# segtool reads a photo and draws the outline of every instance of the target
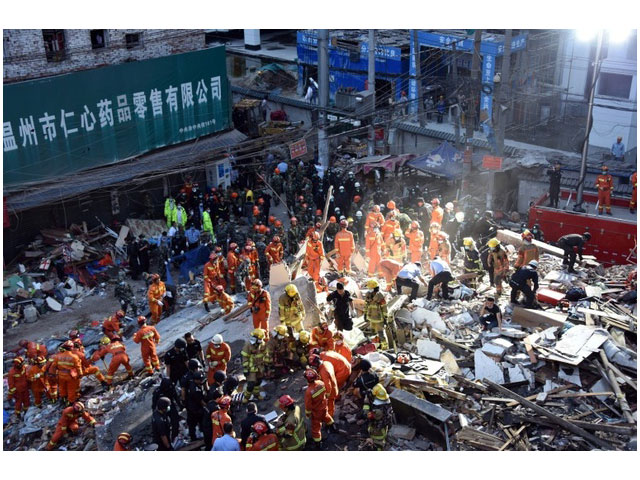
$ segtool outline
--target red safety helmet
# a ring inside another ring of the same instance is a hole
[[[73,340],[79,337],[79,331],[75,329],[69,332],[69,338]]]
[[[388,201],[387,205],[386,205],[388,209],[392,210],[396,208],[396,206],[395,201],[391,200],[389,201]]]
[[[215,246],[214,248],[214,252],[219,253],[223,252],[222,251],[222,247],[218,246]]]
[[[293,398],[288,395],[284,395],[279,398],[279,402],[280,408],[285,409],[294,404],[295,402]]]
[[[125,316],[125,312],[122,310],[118,310],[116,313],[116,317],[119,318],[124,318]]]
[[[279,168],[275,168],[275,171],[273,171],[277,174],[280,174],[281,172]]]
[[[216,285],[215,289],[216,291],[221,293],[224,292],[224,289],[222,285]]]
[[[319,377],[318,373],[314,370],[309,368],[304,372],[304,376],[307,381],[310,382],[317,380]]]
[[[323,213],[321,209],[317,209],[316,212],[316,216],[322,216]]]
[[[65,350],[72,350],[74,347],[74,345],[72,341],[71,340],[67,340],[60,346]]]
[[[355,203],[357,203],[361,201],[361,196],[359,195],[355,195],[353,199]]]
[[[230,250],[234,250],[239,247],[238,246],[237,243],[233,242],[235,243],[230,243],[229,248]]]
[[[282,226],[282,222],[279,220],[275,220],[274,225],[277,229],[278,228]]]
[[[13,359],[13,363],[17,365],[20,365],[24,363],[24,358],[22,356],[18,356]]]
[[[252,426],[253,431],[259,435],[261,435],[265,434],[268,430],[268,428],[265,422],[259,421],[255,423]]]
[[[83,403],[78,401],[73,404],[73,409],[77,412],[83,412],[85,409],[85,407]]]
[[[23,339],[19,341],[19,346],[22,348],[26,348],[28,345],[28,341],[25,339]]]
[[[238,193],[234,191],[234,192],[231,193],[231,197],[235,199],[236,198],[238,197]]]
[[[226,409],[230,407],[232,400],[230,396],[226,395],[222,396],[217,402],[220,407],[221,408]]]
[[[320,356],[317,354],[311,354],[309,357],[308,361],[309,365],[314,366],[319,366],[321,362]]]
[[[602,170],[607,171],[609,170],[608,166],[604,165],[602,166]]]
[[[330,223],[336,223],[337,221],[335,216],[331,216],[329,220]]]
[[[268,219],[268,223],[271,224],[273,224],[275,221],[275,216],[271,215],[270,215]]]
[[[245,245],[245,247],[244,247],[246,252],[251,252],[253,250],[253,246],[251,245]]]
[[[265,225],[261,224],[259,226],[259,232],[262,234],[266,233],[267,229],[267,227]]]
[[[137,321],[139,325],[141,325],[145,323],[147,319],[145,318],[147,317],[140,315],[142,316],[138,316]]]
[[[259,231],[260,226],[257,224],[255,225],[254,226],[254,231]]]

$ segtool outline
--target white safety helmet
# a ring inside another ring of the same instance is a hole
[[[531,260],[528,265],[533,268],[536,269],[538,268],[538,261],[534,260]]]
[[[218,334],[215,334],[212,340],[214,344],[219,345],[223,343],[223,339],[222,335]]]
[[[359,182],[355,182],[354,187],[356,188],[360,188],[360,184]]]
[[[361,211],[357,211],[355,215],[357,216],[355,217],[361,218],[363,215]]]

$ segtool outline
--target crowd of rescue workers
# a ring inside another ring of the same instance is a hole
[[[139,324],[132,341],[140,345],[144,368],[140,375],[156,375],[160,381],[153,393],[152,449],[173,451],[184,409],[191,441],[201,438],[205,450],[295,450],[327,448],[323,430],[339,432],[334,417],[336,400],[346,395],[360,407],[371,448],[385,449],[393,415],[389,394],[359,348],[352,351],[344,342],[343,332],[352,330],[354,316],[364,313],[364,332],[375,347],[385,351],[394,340],[386,305],[393,291],[416,298],[422,285],[427,288],[426,300],[451,301],[452,283],[474,289],[486,273],[491,286],[479,316],[483,329],[502,328],[502,314],[498,302],[505,284],[510,287],[510,302],[518,305],[521,292],[526,307],[535,307],[540,249],[532,241],[545,239],[538,225],[521,227],[522,242],[513,266],[496,234],[499,228],[492,211],[482,213],[432,193],[409,176],[385,180],[385,172],[377,170],[359,181],[352,171],[327,170],[321,179],[314,163],[277,162],[272,157],[267,159],[268,175],[261,177],[254,168],[238,166],[231,187],[202,191],[189,176],[176,196],[165,199],[164,210],[167,229],[155,243],[141,236],[128,242],[128,272],[134,280],[142,274],[147,281],[149,316],[138,315],[133,290],[122,275],[114,293],[122,308],[103,322],[100,348],[87,355],[79,331],[73,330],[55,353],[49,354],[44,344],[22,340],[9,375],[9,401],[14,401],[17,422],[32,402],[38,408],[46,401],[62,404],[63,410],[46,450],[57,449],[66,436],[78,433],[81,424],[97,424],[81,401],[80,379],[92,375],[106,389],[112,388],[116,372],[122,365],[130,379],[135,377],[123,340],[123,322],[130,309]],[[217,303],[225,315],[237,308],[232,295],[245,292],[254,325],[241,352],[242,372],[246,381],[238,398],[239,378],[227,370],[234,353],[219,333],[205,347],[188,331],[163,357],[163,368],[156,347],[161,340],[155,325],[176,310],[177,288],[167,283],[166,264],[177,264],[187,252],[205,245],[211,252],[203,272],[203,305],[207,312]],[[335,280],[326,301],[333,306],[331,319],[321,315],[319,324],[311,329],[300,293],[292,282],[277,300],[280,324],[270,331],[268,323],[273,302],[266,286],[270,267],[283,261],[292,264],[299,258],[303,272],[314,282],[317,292],[329,292],[327,277]],[[267,397],[262,387],[269,381],[288,376],[301,369],[308,385],[300,405],[288,394],[276,399],[282,414],[270,422],[258,412],[258,403]],[[556,244],[565,250],[564,263],[570,273],[591,235],[574,233],[562,236]],[[349,282],[356,282],[351,260],[359,253],[363,259],[364,312],[355,310]],[[122,431],[115,440],[114,450],[130,450],[135,442],[131,434]],[[283,203],[288,214],[281,219],[270,213],[271,207]],[[324,259],[330,262],[333,273],[321,276],[321,266]],[[461,258],[462,268],[454,278],[452,259]],[[310,421],[311,442],[307,442],[307,417]],[[103,362],[105,374],[95,363]]]

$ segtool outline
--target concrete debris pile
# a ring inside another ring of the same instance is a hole
[[[397,349],[366,354],[384,385],[392,391],[391,398],[399,425],[391,434],[392,444],[407,450],[407,432],[423,435],[436,448],[451,450],[581,450],[592,449],[623,450],[636,448],[637,398],[637,323],[635,297],[631,302],[624,282],[636,267],[632,266],[598,267],[574,274],[563,272],[560,258],[544,253],[538,270],[542,279],[537,297],[538,309],[526,309],[497,298],[503,317],[502,326],[484,331],[478,317],[484,301],[476,296],[469,300],[446,302],[438,300],[429,302],[420,297],[410,303],[406,297],[395,314]],[[479,282],[478,291],[490,291],[489,282]],[[403,432],[397,439],[395,432]]]

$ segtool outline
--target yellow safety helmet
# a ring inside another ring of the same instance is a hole
[[[373,387],[372,392],[372,393],[376,399],[383,401],[387,401],[389,400],[389,396],[386,390],[382,384],[378,383]]]
[[[289,297],[292,297],[299,293],[297,287],[293,284],[291,283],[285,286],[285,291]]]
[[[393,236],[396,237],[400,237],[401,239],[402,235],[402,231],[398,229],[396,229],[395,231],[394,229]]]
[[[287,334],[287,329],[286,325],[282,325],[282,324],[275,327],[276,334],[277,334],[281,336],[286,336]]]
[[[369,279],[368,281],[367,279],[366,286],[367,288],[372,289],[379,287],[379,282],[375,279]]]
[[[100,344],[103,345],[107,345],[112,342],[111,341],[109,337],[105,336],[103,336],[100,341]]]
[[[487,242],[487,246],[491,247],[489,248],[494,248],[500,245],[500,241],[496,238],[492,238]]]
[[[463,245],[466,246],[470,246],[474,245],[474,241],[472,237],[467,237],[463,238]]]
[[[309,342],[310,338],[310,334],[308,331],[304,330],[301,330],[299,334],[299,338],[301,343],[306,344]]]
[[[251,332],[251,336],[255,337],[262,340],[265,338],[265,333],[263,329],[257,328]]]

